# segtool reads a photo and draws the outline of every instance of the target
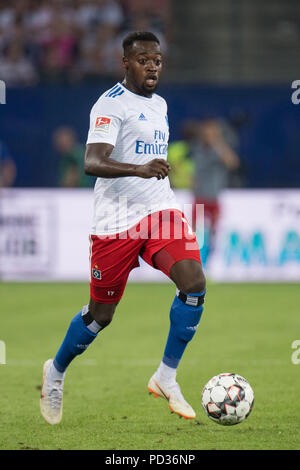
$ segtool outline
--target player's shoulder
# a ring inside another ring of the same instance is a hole
[[[108,109],[112,111],[117,110],[121,111],[124,107],[124,101],[125,89],[119,82],[112,87],[102,93],[94,104],[92,108],[92,112],[99,109],[99,108],[104,109]]]
[[[156,93],[153,95],[159,102],[161,102],[163,104],[167,104],[165,99],[160,95]]]
[[[153,96],[158,104],[163,107],[167,108],[167,103],[165,99],[161,96],[155,93]]]
[[[107,90],[101,95],[99,99],[106,99],[110,101],[118,101],[123,98],[124,98],[126,89],[125,88],[123,85],[118,82],[112,87]]]
[[[112,105],[114,104],[112,103],[123,101],[125,94],[125,90],[126,90],[119,82],[112,87],[101,94],[95,104],[99,102],[106,102]]]

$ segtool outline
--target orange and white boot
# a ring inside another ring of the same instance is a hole
[[[196,416],[196,414],[192,407],[187,403],[182,394],[180,388],[179,384],[175,381],[169,382],[164,382],[158,379],[156,372],[150,379],[148,385],[148,389],[150,394],[154,394],[155,398],[162,397],[166,399],[169,403],[169,409],[173,412],[186,419],[194,419]]]

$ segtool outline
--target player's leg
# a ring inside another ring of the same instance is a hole
[[[118,302],[110,304],[106,304],[98,303],[91,299],[89,304],[83,307],[83,308],[72,320],[65,337],[57,353],[53,362],[53,366],[58,372],[57,376],[63,376],[58,374],[64,374],[67,368],[73,359],[84,352],[95,339],[100,331],[104,329],[111,321]]]
[[[194,259],[184,259],[174,263],[170,269],[170,277],[176,285],[177,288],[183,292],[188,293],[196,293],[200,291],[204,291],[206,287],[206,280],[205,275],[202,268],[202,264],[198,261]]]
[[[203,274],[201,263],[193,259],[185,259],[177,262],[171,267],[169,276],[174,282],[177,288],[177,292],[171,307],[170,314],[170,329],[168,339],[166,345],[162,362],[162,373],[168,371],[171,376],[175,376],[177,368],[187,345],[191,341],[195,334],[203,311],[203,306],[206,289],[206,283],[204,273]],[[167,368],[163,367],[166,364]]]
[[[111,304],[99,304],[91,299],[90,304],[83,307],[81,311],[74,316],[70,324],[64,339],[54,359],[49,359],[44,363],[43,372],[43,382],[40,403],[41,412],[45,420],[50,424],[58,424],[61,420],[62,416],[63,394],[64,379],[67,368],[74,359],[85,351],[88,347],[96,338],[101,330],[102,330],[111,322],[117,303]]]
[[[77,356],[83,353],[105,327],[111,322],[115,309],[123,294],[130,270],[138,264],[137,258],[132,245],[125,240],[104,240],[94,237],[91,249],[91,281],[90,286],[91,298],[89,304],[83,307],[81,311],[75,315],[70,324],[64,339],[54,359],[50,359],[44,363],[44,374],[40,405],[42,414],[48,423],[55,424],[60,422],[62,415],[62,398],[64,381],[66,369]],[[103,270],[97,269],[100,264]]]
[[[157,371],[151,378],[147,388],[157,396],[165,396],[169,401],[169,408],[178,414],[187,418],[195,418],[195,412],[184,399],[176,380],[177,368],[188,343],[193,339],[202,314],[205,292],[205,277],[202,268],[199,247],[194,233],[189,240],[184,237],[170,242],[153,254],[152,247],[155,242],[150,243],[145,258],[148,263],[152,252],[151,264],[171,278],[177,287],[177,291],[170,310],[170,327],[167,341],[161,363]]]
[[[175,282],[177,289],[177,293],[173,301],[170,311],[170,328],[162,360],[156,372],[151,378],[148,385],[148,390],[158,396],[167,396],[169,403],[169,408],[181,416],[187,418],[195,418],[195,413],[193,409],[186,401],[182,395],[180,388],[176,380],[177,369],[188,343],[191,341],[195,334],[202,314],[205,291],[205,278],[200,263],[193,259],[187,259],[176,262],[170,269],[169,277]]]

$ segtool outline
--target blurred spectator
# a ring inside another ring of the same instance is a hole
[[[71,188],[74,187],[92,187],[94,184],[94,178],[89,176],[84,173],[84,159],[85,147],[77,142],[77,137],[73,129],[69,127],[60,127],[55,132],[53,136],[53,142],[55,150],[58,152],[60,158],[59,163],[59,186]]]
[[[239,158],[232,145],[234,135],[229,126],[220,120],[210,118],[199,122],[193,143],[191,149],[191,155],[195,163],[195,175],[194,184],[195,204],[204,204],[204,245],[201,252],[203,263],[205,264],[213,245],[213,239],[219,214],[219,209],[218,196],[223,189],[229,186],[230,177],[230,173],[236,171],[240,164]],[[195,221],[196,212],[195,211],[193,220]]]
[[[1,65],[0,78],[5,80],[8,85],[24,84],[29,85],[36,83],[37,79],[44,80],[69,81],[107,75],[120,78],[122,72],[120,64],[122,55],[121,42],[128,31],[137,30],[151,30],[160,38],[163,51],[166,51],[171,29],[169,0],[54,0],[50,2],[45,0],[17,0],[13,2],[6,0],[0,0],[0,55]]]
[[[119,44],[119,48],[122,42],[123,38],[132,31],[150,31],[157,36],[160,42],[161,50],[165,56],[167,52],[167,43],[163,31],[156,26],[155,22],[153,22],[153,17],[145,11],[140,11],[130,19],[129,25],[127,30],[123,31],[117,39],[117,43]]]
[[[122,49],[120,43],[116,39],[117,30],[115,26],[106,24],[108,25],[99,26],[94,33],[93,40],[91,41],[83,41],[81,45],[80,58],[75,75],[79,76],[79,78],[85,78],[89,79],[101,76],[121,77],[123,72],[122,65]]]
[[[54,15],[50,28],[45,35],[40,37],[40,45],[42,49],[41,58],[41,66],[44,77],[67,79],[68,78],[68,74],[75,65],[77,52],[78,42],[77,34],[72,24],[64,19],[61,15]]]
[[[171,11],[171,0],[124,0],[123,2],[126,15],[128,19],[133,18],[140,16],[145,16],[149,18],[151,27],[150,31],[154,30],[159,33],[162,33],[167,41],[169,42],[172,30]]]
[[[9,153],[7,148],[5,144],[0,140],[0,187],[9,187],[13,186],[14,183],[16,178],[16,166],[12,158]]]
[[[85,29],[96,27],[100,25],[108,25],[118,27],[122,25],[124,18],[123,11],[118,1],[112,0],[80,0],[73,3],[73,7],[75,10],[75,22],[79,25],[82,30],[87,30]]]
[[[6,84],[8,86],[23,85],[21,86],[33,85],[37,82],[38,78],[37,74],[31,62],[25,57],[23,47],[21,44],[13,43],[8,46],[5,56],[1,61],[0,77]]]

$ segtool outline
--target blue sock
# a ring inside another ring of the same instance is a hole
[[[82,311],[80,311],[72,320],[68,329],[65,337],[58,351],[54,360],[54,365],[56,369],[60,372],[64,372],[72,360],[78,355],[82,354],[97,336],[97,333],[94,333],[88,329],[83,320],[82,315]]]
[[[162,362],[172,368],[177,368],[181,358],[189,341],[192,339],[195,333],[203,311],[203,304],[206,290],[201,293],[197,294],[184,294],[179,291],[179,296],[176,296],[171,307],[170,314],[170,328]]]

